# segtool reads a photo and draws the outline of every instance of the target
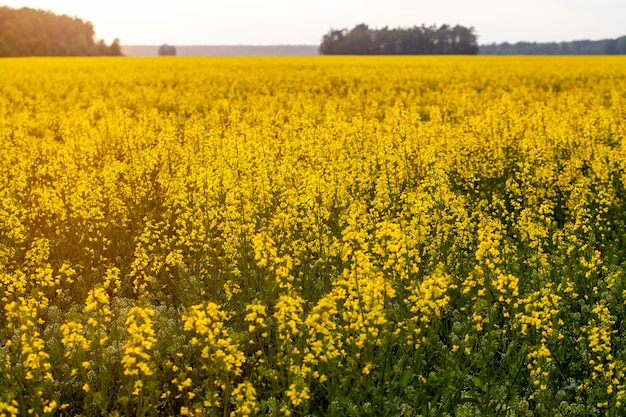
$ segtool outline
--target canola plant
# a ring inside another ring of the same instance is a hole
[[[560,416],[620,415],[626,412],[626,189],[626,59],[621,57],[312,57],[307,58],[7,59],[0,70],[0,416],[104,415],[313,416],[405,415],[410,416]]]

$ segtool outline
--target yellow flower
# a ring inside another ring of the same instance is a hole
[[[46,413],[52,413],[57,407],[57,402],[53,400],[54,401],[49,402],[45,407],[44,405],[43,412]]]
[[[154,370],[150,354],[150,350],[153,344],[157,341],[155,335],[151,318],[155,312],[149,307],[134,306],[129,311],[127,315],[126,322],[128,338],[124,344],[123,352],[124,352],[121,362],[123,369],[124,375],[139,377],[142,376],[146,377],[153,375]],[[142,379],[136,379],[134,385],[133,395],[137,395],[141,392],[142,384]]]
[[[289,399],[292,405],[295,407],[301,404],[305,401],[310,399],[309,388],[303,384],[303,381],[298,383],[292,383],[289,387],[285,394]]]

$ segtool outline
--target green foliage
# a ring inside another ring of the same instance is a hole
[[[111,45],[106,45],[102,40],[95,42],[93,25],[78,18],[61,15],[57,15],[52,12],[27,8],[15,9],[8,7],[0,7],[0,57],[37,56],[118,56],[122,55],[119,39],[114,40]]]
[[[159,47],[158,51],[158,55],[161,56],[175,56],[177,53],[176,47],[171,45],[165,44],[164,44]]]
[[[458,25],[451,27],[447,25],[427,27],[423,25],[410,28],[400,28],[390,29],[386,27],[379,29],[372,29],[364,24],[359,24],[351,30],[330,30],[324,37],[319,49],[320,54],[325,55],[426,55],[455,54],[472,55],[478,53],[477,39],[473,28],[468,28]]]

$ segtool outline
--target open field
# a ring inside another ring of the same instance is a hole
[[[417,57],[307,58],[4,59],[0,68],[0,410],[0,415],[245,415],[324,416],[572,416],[626,414],[626,86],[626,58]]]

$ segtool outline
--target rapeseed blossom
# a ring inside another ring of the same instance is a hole
[[[154,312],[151,308],[138,305],[130,309],[126,318],[126,325],[128,336],[123,348],[123,355],[121,362],[124,370],[124,374],[133,380],[132,396],[136,396],[140,395],[144,386],[142,381],[142,377],[148,377],[154,374],[154,365],[151,359],[151,351],[157,340],[155,336],[152,319]]]
[[[184,60],[72,59],[7,60],[0,69],[0,347],[0,415],[90,414],[133,415],[547,415],[622,415],[626,410],[626,335],[620,323],[626,313],[625,226],[626,67],[623,57],[327,57],[247,59],[193,58]]]

